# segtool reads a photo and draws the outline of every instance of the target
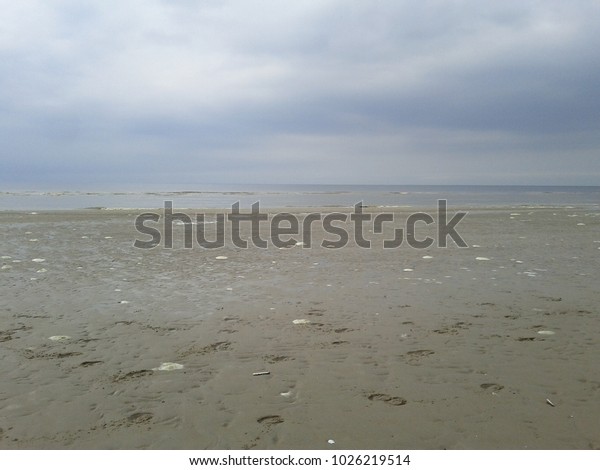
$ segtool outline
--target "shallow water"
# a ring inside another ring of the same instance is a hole
[[[593,210],[600,210],[600,187],[544,186],[435,186],[413,185],[382,186],[338,185],[290,185],[218,186],[204,185],[198,188],[182,190],[90,191],[10,191],[0,192],[0,210],[61,210],[91,208],[162,208],[165,201],[173,201],[174,208],[229,208],[238,201],[241,208],[248,208],[257,201],[264,208],[303,207],[350,207],[360,202],[369,206],[392,207],[434,207],[439,199],[447,199],[450,206],[473,207],[567,206],[588,207]]]

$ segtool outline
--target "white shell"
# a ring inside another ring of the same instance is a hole
[[[54,341],[65,341],[71,339],[71,337],[66,335],[55,335],[57,336],[52,336],[48,338],[49,340]]]
[[[159,367],[151,369],[153,370],[158,371],[170,371],[183,369],[185,367],[181,364],[169,362],[164,362],[166,363],[162,363]]]

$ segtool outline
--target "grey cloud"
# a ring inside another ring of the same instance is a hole
[[[242,2],[144,1],[128,2],[39,2],[34,16],[18,4],[7,9],[0,41],[0,137],[2,145],[0,184],[43,183],[45,177],[68,185],[70,180],[95,184],[123,181],[133,172],[146,182],[187,179],[208,182],[250,182],[413,183],[559,183],[593,183],[600,175],[600,162],[592,157],[598,149],[599,97],[597,7],[593,1],[559,2],[400,1]]]

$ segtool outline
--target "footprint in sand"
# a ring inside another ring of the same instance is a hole
[[[113,382],[118,383],[127,380],[134,379],[154,374],[153,370],[137,370],[133,371],[123,374],[118,374],[113,377]]]
[[[471,326],[471,323],[463,322],[458,322],[451,325],[445,326],[440,329],[432,330],[436,333],[441,334],[450,334],[455,335],[459,333],[459,330],[468,329],[469,326]]]
[[[144,424],[150,422],[154,417],[153,413],[147,412],[136,412],[122,419],[110,422],[102,426],[104,428],[108,427],[113,428],[118,428],[127,427],[131,426]],[[92,430],[96,430],[97,428],[93,426]]]
[[[273,355],[267,355],[269,356],[264,356],[265,361],[272,364],[279,362],[293,360],[295,360],[295,358],[287,356],[279,355],[281,356]]]
[[[325,311],[326,310],[313,308],[307,312],[307,315],[318,316],[323,316],[323,315]]]
[[[232,334],[237,332],[239,330],[231,329],[223,329],[219,330],[219,333],[223,333]]]
[[[431,355],[435,352],[431,350],[413,350],[415,351],[411,351],[407,352],[406,356],[407,360],[406,362],[411,365],[418,365],[421,359]]]
[[[147,412],[137,412],[127,417],[127,422],[131,424],[141,424],[145,423],[149,421],[153,418],[154,414]]]
[[[12,333],[14,332],[4,331],[0,331],[0,342],[6,342],[12,340],[13,338]]]
[[[504,386],[499,384],[493,383],[484,383],[479,386],[484,390],[491,390],[492,392],[496,392],[501,390],[505,387]]]
[[[263,436],[270,432],[272,426],[283,423],[284,421],[282,417],[278,415],[268,415],[257,419],[257,422],[264,425],[266,427],[260,431],[259,435],[257,436],[248,443],[243,445],[242,449],[248,450],[256,447]]]
[[[393,406],[401,406],[406,404],[407,400],[401,397],[397,397],[379,393],[370,394],[367,398],[371,401],[380,401]]]
[[[84,354],[80,352],[57,352],[51,353],[37,352],[29,349],[23,350],[23,355],[28,359],[63,359]]]
[[[203,355],[220,351],[225,351],[229,349],[232,343],[228,341],[222,341],[220,342],[216,342],[206,346],[202,347],[197,346],[193,346],[179,353],[179,357],[183,358],[187,357],[191,355]]]
[[[257,422],[261,424],[266,424],[264,425],[270,426],[283,423],[284,421],[282,417],[278,415],[268,415],[257,419]]]
[[[103,361],[97,360],[95,361],[85,361],[81,363],[80,362],[80,367],[88,367],[99,364],[103,363]]]

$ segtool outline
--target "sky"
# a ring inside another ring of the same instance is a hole
[[[85,189],[148,187],[198,188],[203,184],[484,184],[600,185],[600,3],[596,0],[567,1],[481,0],[313,0],[286,2],[279,0],[87,0],[0,0],[0,189]]]

